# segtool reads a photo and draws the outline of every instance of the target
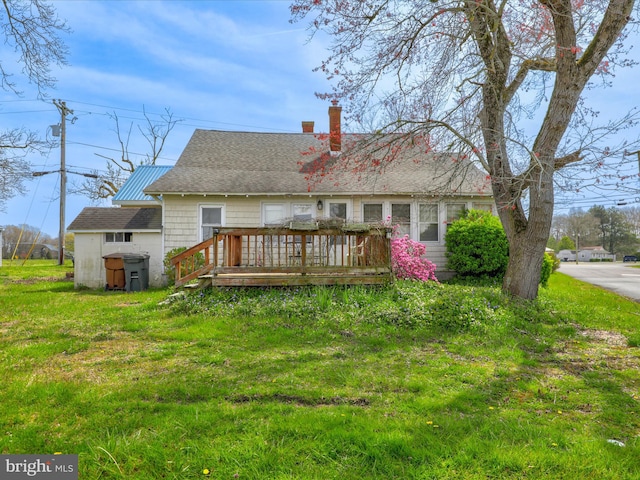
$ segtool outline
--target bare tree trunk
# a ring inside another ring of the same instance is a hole
[[[503,291],[511,295],[530,300],[537,298],[543,259],[553,216],[554,195],[553,188],[548,188],[545,184],[552,183],[553,173],[549,172],[541,175],[539,183],[530,187],[530,197],[529,214],[525,228],[506,230],[509,243],[509,260],[503,283]],[[515,224],[514,219],[505,217],[511,217],[518,214],[516,209],[506,209],[501,212],[502,223]]]
[[[540,261],[530,262],[530,258],[538,258],[536,245],[526,245],[526,234],[519,234],[509,241],[510,248],[509,255],[509,261],[503,282],[503,290],[510,295],[529,300],[534,299],[537,297],[541,273],[542,255],[540,255]]]

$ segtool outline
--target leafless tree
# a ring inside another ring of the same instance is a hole
[[[632,206],[624,209],[622,211],[630,225],[632,233],[640,240],[640,206]]]
[[[571,209],[568,214],[555,216],[553,221],[554,227],[554,231],[556,231],[560,238],[566,236],[572,239],[575,243],[579,243],[579,246],[595,246],[601,243],[600,238],[600,221],[589,211],[585,211],[582,209]]]
[[[20,129],[10,130],[11,131],[0,132],[0,211],[5,211],[6,207],[6,201],[16,195],[25,193],[23,180],[30,175],[30,165],[23,157],[39,143],[33,134]]]
[[[155,165],[163,150],[167,137],[179,121],[173,118],[173,114],[170,109],[166,108],[159,121],[152,119],[143,106],[143,112],[146,122],[145,126],[137,125],[131,122],[126,130],[123,130],[120,124],[120,119],[115,112],[109,115],[115,124],[115,129],[120,151],[120,158],[111,157],[96,153],[96,155],[107,160],[106,167],[106,172],[94,171],[97,179],[84,180],[82,184],[71,189],[75,193],[85,195],[95,202],[103,200],[114,196],[123,184],[139,165]],[[143,154],[133,154],[129,149],[134,127],[148,144],[149,148],[148,152]],[[132,154],[139,158],[133,159]]]
[[[435,0],[364,1],[360,2],[294,0],[291,8],[293,21],[308,19],[311,34],[327,33],[332,41],[328,57],[317,67],[334,83],[334,90],[320,97],[339,99],[353,122],[377,124],[377,131],[405,138],[421,137],[433,151],[472,158],[490,177],[492,192],[509,242],[510,258],[503,284],[504,292],[526,299],[537,298],[541,264],[553,217],[555,181],[573,188],[576,177],[569,168],[580,164],[596,172],[603,170],[609,158],[620,157],[630,145],[603,146],[603,139],[637,121],[637,110],[618,119],[600,121],[583,97],[586,89],[609,84],[616,68],[631,65],[625,40],[630,28],[637,28],[638,7],[635,0]]]
[[[4,58],[0,60],[0,88],[20,95],[21,91],[10,68],[20,65],[25,79],[36,86],[40,97],[44,96],[45,89],[52,87],[56,81],[51,74],[51,64],[63,65],[68,51],[58,34],[69,31],[64,21],[59,20],[52,5],[40,0],[2,0],[0,11],[0,24],[6,45],[15,52],[15,58]],[[37,138],[35,134],[20,127],[0,131],[0,212],[6,208],[6,201],[13,196],[25,193],[24,181],[30,174],[30,165],[25,158],[27,154],[37,151],[42,152],[48,148],[47,143]]]
[[[39,228],[24,224],[26,225],[9,225],[4,228],[3,235],[3,250],[2,252],[3,258],[12,258],[18,245],[29,245],[37,242],[43,244],[50,243],[54,243],[54,240],[49,236],[40,232]]]
[[[12,48],[18,57],[17,65],[21,65],[23,73],[30,82],[36,86],[40,95],[44,95],[46,89],[54,86],[56,80],[51,74],[51,65],[55,64],[61,66],[66,64],[67,48],[58,34],[70,31],[65,22],[58,17],[53,6],[41,0],[2,0],[2,7],[0,11],[0,23],[5,39],[5,44]],[[3,59],[0,63],[0,84],[2,88],[20,94],[21,92],[7,64],[14,66],[13,62]]]

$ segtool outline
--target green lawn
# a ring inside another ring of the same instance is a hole
[[[0,267],[0,454],[79,453],[80,478],[87,479],[488,479],[640,479],[640,305],[555,273],[537,302],[524,303],[504,298],[496,287],[400,283],[388,288],[318,288],[287,290],[224,290],[159,305],[170,293],[169,289],[130,293],[76,290],[64,276],[72,267],[43,262]]]

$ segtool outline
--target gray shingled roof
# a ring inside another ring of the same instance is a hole
[[[128,231],[161,230],[162,224],[162,212],[160,208],[125,208],[93,207],[86,207],[80,213],[71,223],[68,227],[67,231]]]
[[[341,173],[339,181],[325,180],[313,186],[311,192],[305,172],[309,170],[308,165],[317,160],[327,149],[326,141],[319,139],[319,135],[306,133],[262,133],[203,130],[198,129],[194,133],[174,167],[167,173],[144,189],[145,194],[291,194],[418,194],[443,193],[443,189],[460,194],[489,194],[484,175],[470,163],[466,162],[467,175],[460,174],[460,164],[455,165],[451,160],[440,162],[432,155],[426,154],[418,148],[404,148],[401,158],[395,160],[380,173],[362,173],[357,175],[345,172]]]

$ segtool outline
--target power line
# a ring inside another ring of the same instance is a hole
[[[110,151],[119,152],[123,150],[109,147],[104,147],[97,145],[80,142],[74,142],[68,141],[67,144],[69,145],[71,144],[84,146],[94,148]],[[159,156],[156,158],[158,159],[166,160],[174,162],[178,159]],[[149,153],[139,153],[135,152],[127,151],[127,153],[140,156],[145,156]]]
[[[563,198],[556,201],[555,210],[566,210],[578,206],[587,206],[595,204],[609,204],[616,205],[619,201],[603,195],[599,195],[595,192],[591,192],[595,196],[588,198]],[[167,113],[150,112],[143,109],[136,109],[72,100],[65,100],[70,103],[111,110],[139,114],[141,117],[127,116],[118,117],[123,119],[139,121],[146,121],[146,117],[165,117]],[[203,124],[221,125],[271,131],[292,132],[292,130],[261,127],[260,126],[186,117],[179,117],[179,126],[188,126],[196,128],[201,128]],[[632,195],[640,194],[640,190],[634,186],[617,183],[593,185],[593,190],[606,191]],[[68,141],[67,144],[78,145],[108,151],[122,153],[121,149],[88,143],[73,141]],[[106,111],[82,110],[76,110],[76,114],[110,116],[112,115]],[[21,112],[0,112],[2,114],[40,113],[53,111],[49,110],[33,110]],[[619,167],[638,162],[634,159],[622,157]],[[10,100],[4,103],[27,102],[43,102],[43,100],[37,99],[32,100],[21,99],[17,100]],[[157,159],[175,163],[177,158],[159,157]],[[132,155],[144,157],[148,153],[128,152]],[[588,187],[583,187],[584,192],[589,194]],[[199,124],[187,123],[189,122],[198,122]]]
[[[178,121],[181,125],[190,126],[198,128],[201,125],[196,125],[188,123],[184,123],[183,121],[197,122],[207,124],[222,125],[262,130],[265,131],[277,131],[285,133],[297,132],[297,130],[286,129],[246,124],[227,122],[216,120],[201,119],[190,117],[183,117],[176,114],[176,112],[170,112],[176,115],[182,120]],[[65,103],[83,105],[117,111],[131,112],[142,115],[139,117],[120,117],[132,120],[136,120],[143,121],[147,119],[143,115],[158,117],[162,118],[166,116],[167,112],[160,113],[154,112],[149,112],[145,110],[105,105],[79,101],[68,99],[64,99]],[[109,112],[102,112],[87,110],[76,110],[76,114],[81,113],[93,115],[109,116]],[[6,114],[37,113],[50,112],[54,110],[48,109],[44,110],[19,112],[5,112]],[[23,100],[43,103],[45,100],[34,99],[32,100]]]
[[[34,113],[39,113],[50,112],[53,110],[30,110],[26,111],[22,111],[4,112],[0,112],[0,115],[19,114]]]

